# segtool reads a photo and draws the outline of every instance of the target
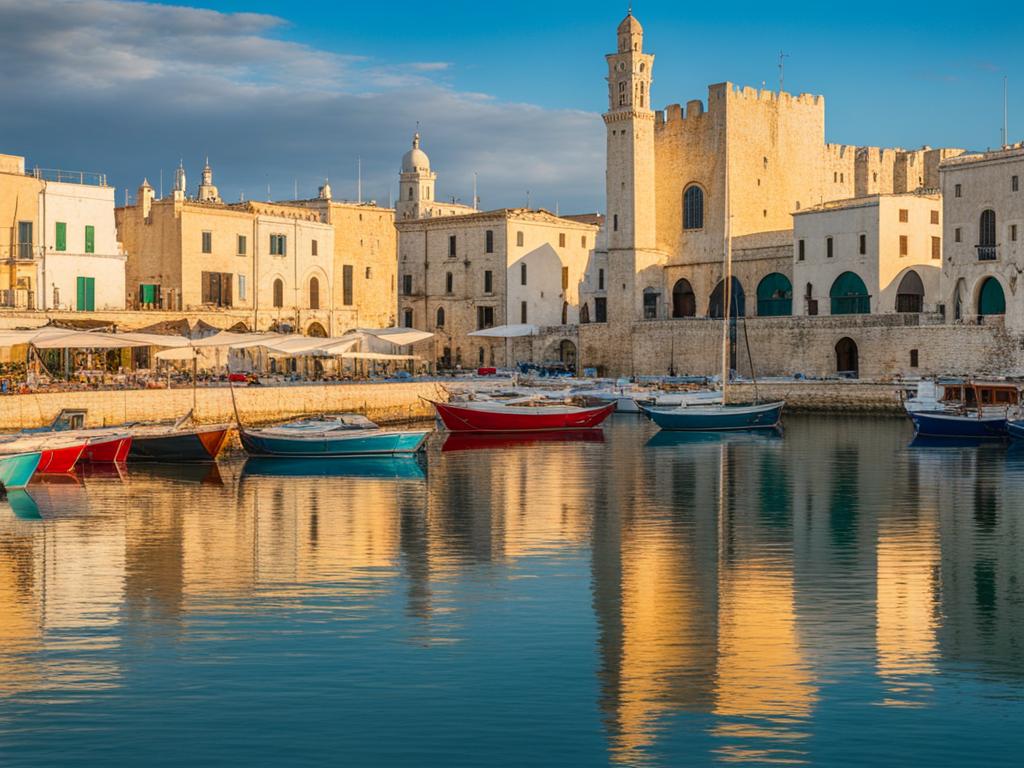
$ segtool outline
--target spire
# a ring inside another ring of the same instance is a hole
[[[186,175],[183,163],[183,159],[179,159],[179,165],[175,172],[175,177],[173,189],[174,193],[180,193],[180,196],[184,196],[187,188]]]

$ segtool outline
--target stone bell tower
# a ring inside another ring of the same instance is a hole
[[[434,200],[436,176],[431,170],[429,157],[420,147],[420,135],[417,131],[413,138],[412,148],[403,156],[400,177],[399,199],[396,205],[396,216],[398,220],[418,219],[424,217],[424,211]]]
[[[607,55],[609,107],[604,116],[607,133],[606,197],[610,279],[608,289],[609,322],[630,322],[643,317],[643,286],[638,281],[638,274],[660,263],[662,257],[656,251],[655,212],[654,141],[655,114],[650,105],[650,92],[654,55],[643,53],[643,28],[631,12],[619,25],[617,31],[617,52]]]

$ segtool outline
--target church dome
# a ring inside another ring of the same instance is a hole
[[[642,26],[638,20],[630,13],[629,13],[620,24],[618,28],[618,34],[642,34],[643,30]]]
[[[402,173],[429,172],[430,168],[430,163],[428,155],[420,149],[420,135],[416,133],[413,140],[412,149],[403,156],[402,163]]]

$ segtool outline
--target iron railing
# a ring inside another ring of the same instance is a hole
[[[978,261],[995,261],[998,257],[998,253],[997,246],[980,245],[976,246]]]
[[[71,183],[103,187],[108,186],[106,174],[96,172],[72,171],[57,169],[45,169],[36,167],[25,174],[41,180],[63,183]]]

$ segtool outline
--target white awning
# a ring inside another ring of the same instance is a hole
[[[93,332],[62,331],[51,334],[41,334],[30,342],[38,348],[49,349],[76,348],[81,349],[112,349],[151,346],[149,342],[125,338],[121,335]]]
[[[192,347],[178,347],[180,348],[165,349],[157,352],[155,356],[158,360],[171,361],[189,361],[197,359],[199,354],[198,350]]]
[[[385,329],[358,329],[357,333],[368,335],[390,343],[396,346],[403,346],[415,344],[433,337],[433,333],[410,328],[396,327]]]
[[[399,355],[368,352],[347,352],[341,355],[345,359],[353,359],[377,361],[409,361],[423,359],[419,357],[411,355]]]
[[[190,346],[190,339],[179,335],[168,335],[138,332],[126,332],[124,333],[115,334],[116,338],[122,339],[133,342],[137,342],[141,345],[168,348],[178,348]]]
[[[479,330],[467,334],[474,337],[499,338],[515,338],[536,335],[539,330],[537,326],[529,324],[517,324],[500,326]]]
[[[252,346],[258,346],[264,343],[272,342],[286,337],[276,333],[239,333],[227,331],[222,331],[216,334],[203,338],[191,340],[191,346],[198,348],[211,348],[222,347],[234,349],[241,349]]]

